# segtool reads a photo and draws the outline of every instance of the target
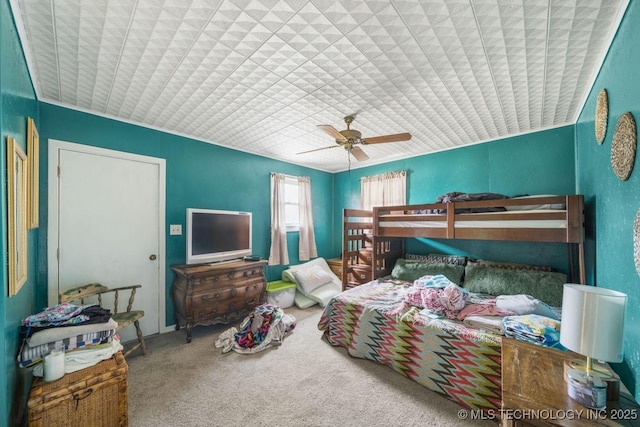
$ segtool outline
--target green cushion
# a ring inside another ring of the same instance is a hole
[[[531,270],[515,270],[493,267],[486,267],[472,264],[465,267],[465,279],[462,286],[469,291],[487,294],[496,296],[501,295],[511,295],[524,294],[529,295],[550,305],[558,307],[562,306],[563,285],[568,277],[563,273]]]
[[[444,275],[452,282],[460,286],[465,266],[441,263],[432,263],[416,261],[412,261],[403,259],[398,259],[391,274],[392,277],[399,280],[409,281],[413,281],[425,275]]]

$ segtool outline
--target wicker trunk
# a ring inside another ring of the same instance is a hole
[[[35,378],[33,382],[28,403],[29,426],[37,427],[96,426],[128,426],[128,386],[127,379],[128,367],[122,353],[118,353],[111,358],[103,361],[91,367],[67,374],[60,379],[50,383],[43,382],[42,378]]]

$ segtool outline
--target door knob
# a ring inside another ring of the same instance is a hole
[[[149,257],[150,261],[151,259],[152,261],[157,259],[157,256],[155,254],[151,254]]]

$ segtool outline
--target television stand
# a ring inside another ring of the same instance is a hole
[[[178,331],[183,324],[186,328],[187,334],[186,341],[191,343],[193,327],[199,325],[207,326],[220,323],[230,323],[240,320],[251,312],[257,306],[265,302],[266,291],[265,260],[251,262],[242,260],[235,260],[230,262],[223,262],[212,264],[184,265],[176,265],[170,266],[175,274],[171,290],[174,306],[175,327]]]

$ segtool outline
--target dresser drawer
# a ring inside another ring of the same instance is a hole
[[[225,316],[229,316],[229,320],[233,320],[233,318],[239,318],[239,316],[250,311],[261,302],[261,293],[254,293],[253,295],[247,294],[242,298],[237,298],[220,301],[216,303],[212,303],[196,305],[193,306],[193,319],[194,323],[219,318]]]
[[[372,257],[373,253],[372,249],[366,248],[368,249],[360,249],[358,252],[358,257],[359,263],[370,265],[371,265],[372,261]]]
[[[231,285],[237,283],[243,283],[247,280],[256,279],[261,281],[264,277],[262,269],[249,269],[240,271],[225,272],[192,278],[191,286],[200,290],[211,289],[215,289],[221,286]]]
[[[350,273],[354,280],[360,283],[366,283],[372,280],[371,266],[364,265],[362,266],[354,266],[350,267]]]
[[[219,285],[211,288],[199,288],[194,290],[192,296],[192,305],[195,307],[205,304],[211,304],[226,300],[234,299],[238,297],[246,297],[252,294],[260,294],[264,288],[264,282],[258,278],[256,278],[234,286],[230,286],[226,284]]]

